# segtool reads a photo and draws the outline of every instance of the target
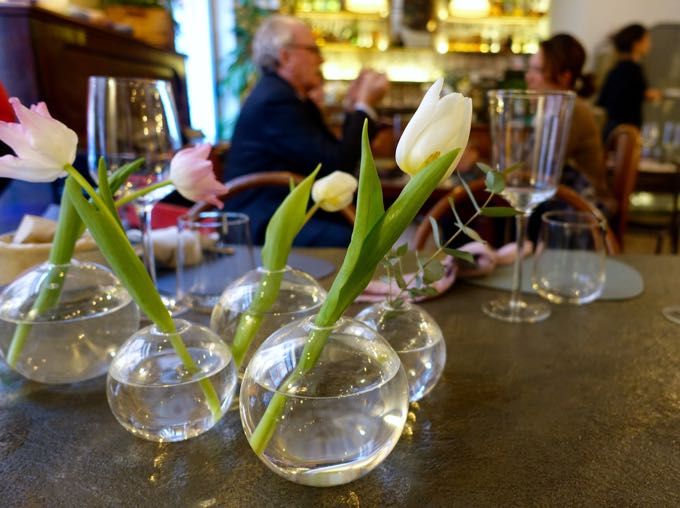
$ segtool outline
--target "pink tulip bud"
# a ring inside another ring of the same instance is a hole
[[[213,171],[213,166],[211,161],[207,159],[211,149],[211,144],[203,144],[198,146],[186,148],[177,152],[170,163],[170,178],[179,193],[184,197],[192,201],[206,201],[222,209],[224,204],[217,196],[227,192],[229,188],[217,180]]]

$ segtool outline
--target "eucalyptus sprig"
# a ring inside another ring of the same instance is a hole
[[[411,298],[436,296],[439,292],[432,285],[444,276],[446,269],[438,257],[443,253],[472,264],[476,263],[474,257],[468,252],[450,247],[451,243],[462,234],[474,241],[485,242],[470,225],[478,216],[495,217],[510,217],[518,215],[520,212],[511,207],[488,206],[494,197],[504,191],[506,183],[506,176],[518,168],[518,164],[501,171],[495,170],[486,164],[478,163],[478,167],[486,174],[485,180],[487,196],[483,204],[479,205],[465,180],[461,179],[461,183],[475,209],[475,213],[464,223],[461,219],[452,197],[447,198],[455,219],[456,230],[445,242],[441,241],[439,225],[433,217],[429,217],[436,249],[428,258],[422,259],[419,252],[415,252],[417,269],[407,281],[403,273],[403,258],[409,253],[407,244],[403,244],[389,252],[382,261],[387,277],[388,290],[387,301],[394,309],[404,305],[406,294]],[[394,297],[391,292],[393,278],[399,290]]]

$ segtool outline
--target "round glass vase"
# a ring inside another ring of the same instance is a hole
[[[387,341],[374,330],[354,320],[341,318],[334,327],[320,328],[314,325],[314,315],[280,329],[267,339],[255,353],[245,372],[240,391],[240,414],[245,433],[255,450],[252,435],[262,419],[276,417],[269,439],[258,456],[275,473],[293,482],[313,486],[330,486],[348,483],[368,473],[385,459],[399,440],[406,420],[408,408],[408,382],[398,357]],[[296,376],[293,372],[310,337],[327,337],[317,362],[302,375]],[[278,400],[278,414],[264,414],[271,402],[275,408]]]
[[[221,418],[230,405],[236,389],[236,371],[231,353],[227,345],[209,328],[180,319],[174,319],[176,333],[164,333],[154,325],[147,326],[133,335],[123,344],[111,365],[107,378],[107,400],[114,415],[124,428],[139,437],[153,441],[170,442],[185,440],[199,435],[211,429]],[[179,338],[194,365],[184,360],[173,345],[178,343]]]
[[[111,271],[101,265],[73,260],[68,264],[59,265],[43,263],[23,273],[0,293],[0,352],[8,365],[23,376],[34,381],[51,384],[75,383],[97,377],[105,374],[118,348],[139,326],[139,310],[125,288]]]
[[[355,319],[374,329],[383,336],[397,353],[408,377],[409,387],[409,401],[414,402],[419,400],[432,390],[440,378],[446,362],[446,346],[441,329],[429,313],[417,305],[406,302],[397,307],[393,307],[387,302],[380,302],[366,308],[356,315]]]
[[[249,346],[240,364],[239,377],[243,375],[244,371],[257,348],[273,333],[288,324],[316,313],[326,297],[326,292],[313,277],[304,272],[286,266],[283,270],[273,271],[260,267],[250,271],[227,286],[223,292],[211,315],[210,327],[232,348],[240,326],[243,330],[248,327],[250,321],[259,321],[259,325],[251,328],[254,332]],[[263,312],[256,312],[255,307],[265,293],[264,289],[279,285],[279,291],[273,303]]]

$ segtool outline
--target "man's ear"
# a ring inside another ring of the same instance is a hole
[[[290,57],[290,53],[288,49],[286,48],[280,48],[278,54],[278,59],[279,67],[284,67],[287,63]]]

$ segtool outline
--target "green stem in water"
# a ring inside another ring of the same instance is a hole
[[[127,194],[115,202],[116,209],[120,207],[129,203],[157,189],[173,184],[172,180],[165,180],[139,189],[136,191]]]
[[[59,302],[67,272],[64,266],[70,262],[74,251],[77,238],[82,234],[83,225],[75,209],[64,192],[61,201],[59,218],[51,251],[49,255],[48,262],[54,266],[50,269],[39,290],[38,296],[34,302],[27,316],[27,320],[33,320],[54,306]],[[27,322],[21,322],[16,328],[11,341],[7,356],[7,362],[10,367],[15,368],[29,334],[32,328],[31,324]]]
[[[240,316],[231,349],[237,368],[240,368],[254,338],[261,326],[264,318],[263,314],[269,311],[277,299],[285,270],[276,270],[266,267],[248,311]],[[308,211],[296,235],[313,216],[320,207],[320,203],[315,203]]]
[[[249,440],[250,445],[257,455],[261,455],[267,446],[279,422],[284,411],[288,392],[294,387],[296,382],[315,365],[323,349],[327,339],[332,331],[332,327],[315,323],[316,327],[312,330],[295,368],[279,387],[271,399],[264,413]]]

